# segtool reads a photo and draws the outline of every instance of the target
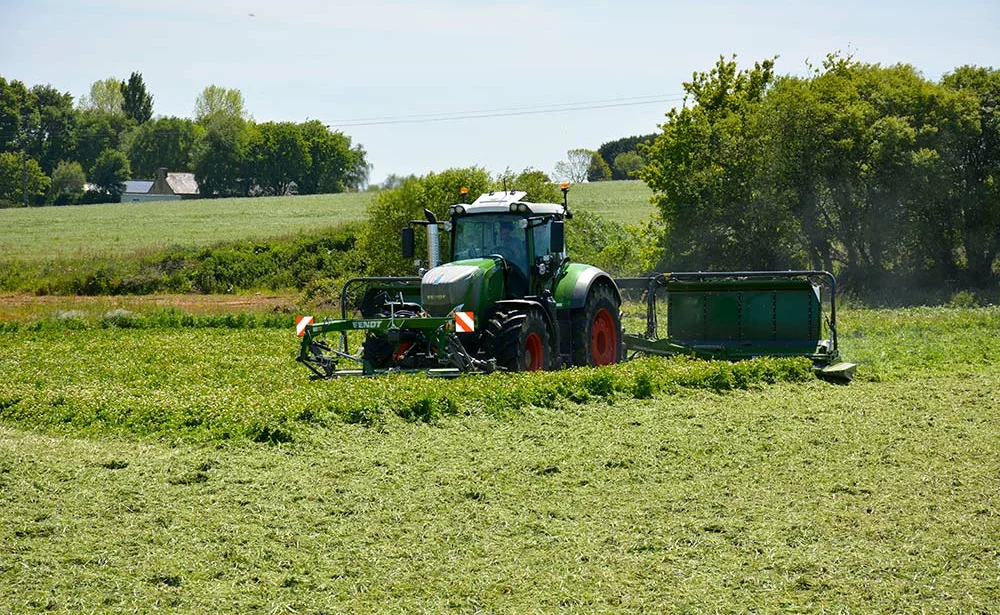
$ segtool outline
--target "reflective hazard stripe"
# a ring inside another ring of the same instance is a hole
[[[296,316],[296,335],[300,337],[304,336],[305,330],[307,326],[313,322],[314,318],[311,316]]]
[[[474,321],[474,312],[455,312],[455,324],[457,332],[463,333],[473,332],[475,328]]]

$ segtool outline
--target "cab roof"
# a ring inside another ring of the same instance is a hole
[[[553,214],[559,215],[566,213],[563,204],[547,203],[533,203],[521,200],[528,194],[524,191],[515,191],[495,191],[483,194],[470,204],[461,204],[468,216],[481,213],[506,213],[511,212],[511,204],[525,204],[532,214]]]

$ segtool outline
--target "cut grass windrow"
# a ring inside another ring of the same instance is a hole
[[[348,422],[383,427],[391,420],[435,422],[449,415],[483,413],[493,416],[516,414],[529,407],[553,408],[595,400],[646,399],[664,392],[696,388],[724,391],[813,378],[809,361],[765,359],[740,363],[653,359],[638,360],[607,369],[575,369],[544,373],[480,375],[444,381],[421,375],[397,375],[375,378],[347,378],[322,382],[309,381],[304,370],[293,361],[295,338],[266,329],[208,328],[186,330],[108,329],[67,329],[7,333],[0,355],[0,371],[10,375],[0,383],[0,420],[27,428],[40,428],[66,434],[90,435],[113,434],[196,441],[231,440],[286,443],[312,427]]]
[[[662,394],[694,389],[721,391],[756,388],[779,382],[800,382],[813,379],[808,361],[763,359],[734,363],[652,358],[636,360],[606,369],[574,369],[555,372],[464,377],[449,381],[414,375],[310,381],[305,370],[294,362],[298,342],[291,333],[291,317],[283,314],[190,315],[174,310],[156,310],[144,315],[109,313],[99,321],[66,317],[8,326],[0,345],[0,420],[19,426],[77,435],[115,434],[194,441],[222,440],[284,442],[299,438],[311,429],[348,422],[384,428],[395,420],[433,422],[455,415],[482,414],[492,416],[515,415],[529,408],[555,409],[598,401],[652,398]],[[842,314],[841,339],[844,357],[861,363],[858,378],[871,381],[896,381],[947,370],[967,372],[1000,363],[1000,308],[970,310],[926,308],[906,311],[848,311]]]

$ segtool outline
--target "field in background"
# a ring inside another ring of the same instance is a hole
[[[570,209],[590,212],[598,215],[607,220],[624,224],[635,225],[649,220],[657,210],[650,202],[652,192],[644,182],[635,181],[614,181],[577,184],[572,186],[568,196]]]
[[[147,252],[174,246],[197,246],[244,239],[259,239],[292,234],[364,219],[371,193],[263,198],[244,198],[111,204],[0,210],[0,259],[34,261],[84,258],[93,256],[126,255],[140,251]]]
[[[330,195],[153,202],[0,210],[0,260],[51,261],[152,251],[176,245],[190,247],[244,239],[261,239],[288,235],[365,219],[372,192]],[[570,191],[570,208],[596,213],[607,219],[629,224],[640,223],[655,210],[649,203],[650,190],[641,181],[576,184]]]

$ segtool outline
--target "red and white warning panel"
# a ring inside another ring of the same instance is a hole
[[[460,333],[467,333],[474,332],[475,328],[474,319],[474,312],[455,312],[455,321],[456,331]]]
[[[300,337],[304,336],[304,333],[307,326],[311,324],[315,319],[311,316],[296,316],[296,335]]]

